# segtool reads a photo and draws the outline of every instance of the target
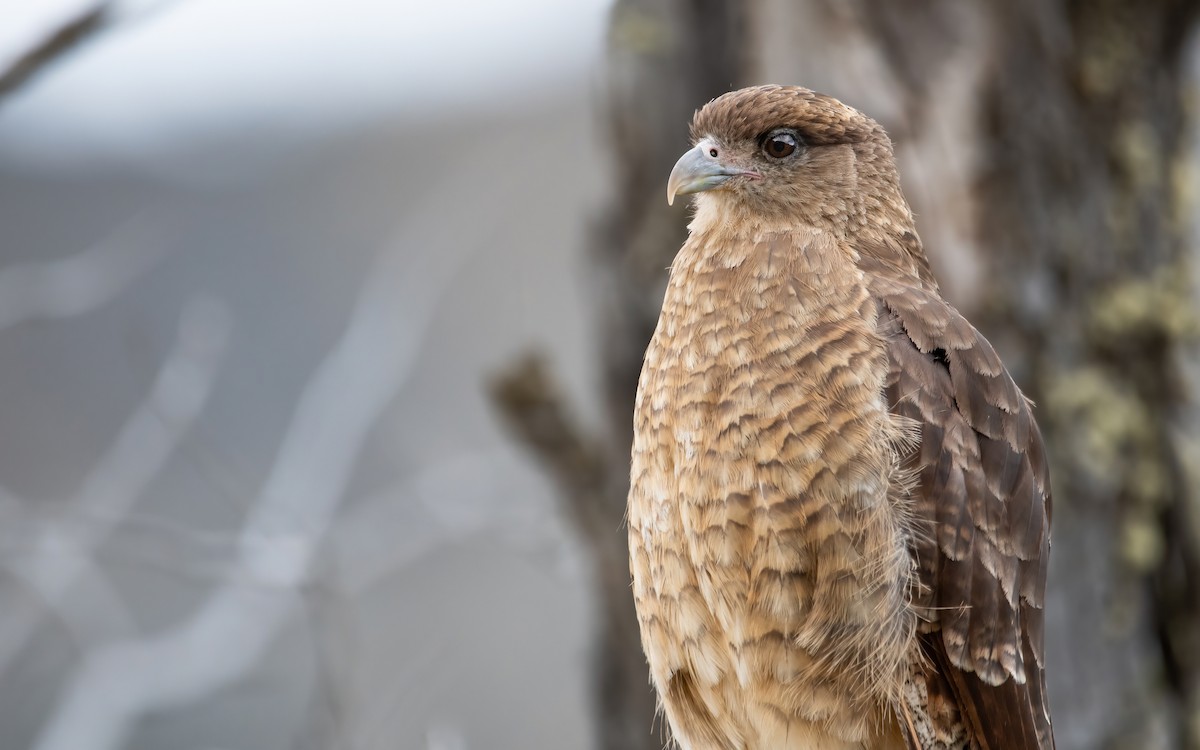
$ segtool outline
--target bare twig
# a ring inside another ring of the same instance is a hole
[[[601,442],[586,435],[569,411],[545,362],[535,354],[528,354],[491,381],[491,395],[506,425],[545,467],[562,490],[567,507],[581,534],[590,539],[600,535],[612,535],[618,531],[600,511],[610,482],[609,464]]]
[[[345,334],[315,372],[303,392],[268,479],[248,515],[239,546],[238,565],[245,578],[219,588],[184,625],[153,639],[119,643],[90,654],[37,744],[38,750],[70,750],[84,746],[101,750],[118,747],[138,717],[148,711],[185,704],[228,684],[253,666],[296,605],[300,587],[306,582],[316,549],[326,533],[362,445],[374,423],[418,363],[418,353],[439,299],[463,256],[452,253],[428,253],[422,266],[398,252],[386,254],[373,270]]]
[[[562,505],[573,520],[576,530],[591,552],[601,602],[600,645],[593,653],[593,664],[598,676],[597,694],[604,747],[644,747],[651,741],[652,700],[645,676],[647,671],[641,652],[632,598],[629,594],[627,550],[619,508],[623,508],[627,472],[621,463],[607,458],[603,445],[583,434],[569,412],[544,362],[531,354],[491,382],[492,398],[511,431],[526,445],[559,485]],[[640,688],[630,689],[637,679]]]
[[[139,216],[122,224],[107,237],[81,252],[61,260],[11,264],[0,271],[0,331],[27,320],[64,318],[87,313],[109,302],[152,267],[164,255],[166,234],[163,219],[156,217]]]
[[[211,300],[199,300],[186,307],[181,319],[176,347],[168,356],[145,400],[130,416],[107,451],[88,474],[76,496],[57,509],[61,518],[86,520],[81,523],[47,523],[29,544],[29,553],[9,557],[2,562],[46,607],[69,614],[78,605],[76,587],[84,579],[92,585],[102,577],[93,568],[93,554],[140,498],[146,486],[156,477],[200,412],[209,393],[228,338],[230,324],[225,306]],[[20,653],[42,615],[37,608],[17,607],[0,620],[0,673]],[[32,504],[8,494],[0,510],[9,517],[25,517],[36,510]],[[5,546],[13,550],[17,541],[7,537]],[[20,525],[4,523],[9,530]]]
[[[81,566],[70,596],[60,596],[54,604],[54,615],[66,629],[77,646],[85,651],[97,647],[115,639],[128,637],[135,632],[136,624],[130,608],[112,582],[96,564],[85,564]],[[5,645],[6,652],[14,647]],[[13,614],[27,610],[17,609]]]
[[[498,494],[499,457],[487,454],[468,454],[449,458],[425,467],[399,484],[386,487],[357,502],[338,522],[329,539],[327,555],[339,588],[352,595],[359,595],[373,587],[390,572],[400,570],[450,540],[459,540],[495,527],[499,520],[494,499]]]
[[[18,47],[14,50],[10,59],[0,59],[0,99],[18,88],[34,76],[65,56],[108,25],[109,15],[108,2],[87,2],[78,7],[70,7],[64,16],[52,18],[50,27],[34,29],[40,36],[31,39],[17,40]]]

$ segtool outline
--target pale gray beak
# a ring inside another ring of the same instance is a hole
[[[684,153],[676,163],[669,177],[667,188],[668,205],[673,205],[674,198],[678,195],[692,194],[713,189],[723,184],[733,177],[739,176],[758,177],[756,173],[727,166],[717,157],[711,156],[710,151],[715,146],[706,138],[695,147]]]

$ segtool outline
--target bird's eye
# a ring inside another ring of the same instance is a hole
[[[766,155],[778,159],[784,158],[793,154],[797,147],[797,139],[792,133],[786,132],[776,132],[769,135],[764,139],[762,148]]]

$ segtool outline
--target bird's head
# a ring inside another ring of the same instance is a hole
[[[899,190],[890,141],[882,128],[874,120],[835,99],[800,87],[766,85],[733,91],[711,101],[696,113],[690,130],[695,145],[680,158],[669,176],[667,191],[669,204],[678,195],[706,192],[705,202],[714,201],[719,207],[768,219],[775,218],[826,225],[851,224],[867,212],[892,204],[901,214],[910,214]]]

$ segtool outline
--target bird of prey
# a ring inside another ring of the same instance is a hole
[[[726,93],[695,113],[691,147],[669,176],[668,197],[696,193],[688,238],[671,266],[662,312],[646,354],[636,400],[628,521],[633,592],[651,677],[674,740],[685,750],[913,750],[1054,748],[1044,680],[1043,611],[1049,542],[1050,488],[1042,440],[1026,400],[988,342],[938,291],[900,186],[890,141],[880,124],[833,98],[798,87],[763,86]]]

